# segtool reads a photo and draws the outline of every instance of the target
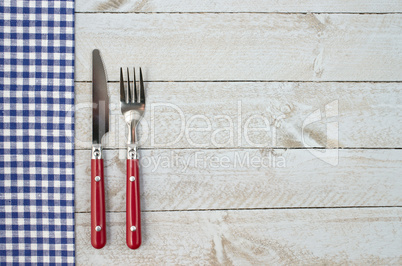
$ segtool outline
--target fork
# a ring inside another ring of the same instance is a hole
[[[127,67],[127,85],[125,86],[123,75],[123,69],[120,67],[120,101],[121,111],[125,119],[128,129],[127,159],[126,198],[126,243],[129,248],[136,249],[141,245],[141,229],[140,206],[139,164],[137,150],[136,127],[144,114],[145,108],[145,97],[143,80],[141,68],[139,70],[139,90],[137,90],[135,73],[135,69],[134,67],[133,86],[130,85],[129,69]]]

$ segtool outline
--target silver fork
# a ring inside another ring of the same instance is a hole
[[[132,249],[137,249],[141,244],[141,229],[140,206],[139,166],[137,151],[137,146],[136,127],[144,114],[145,108],[145,97],[144,86],[141,68],[139,70],[140,79],[139,80],[139,90],[137,90],[135,72],[134,68],[133,85],[132,87],[130,83],[129,70],[127,67],[127,85],[125,86],[122,67],[120,70],[120,100],[121,110],[126,122],[128,129],[127,162],[127,168],[126,203],[126,242],[128,247]]]

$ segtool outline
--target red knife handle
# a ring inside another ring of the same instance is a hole
[[[103,159],[92,159],[91,162],[91,242],[93,247],[97,249],[103,248],[106,243],[106,226],[105,203],[104,180]]]
[[[127,197],[126,202],[126,240],[127,246],[131,249],[136,249],[140,247],[141,243],[141,231],[140,194],[139,171],[139,164],[138,159],[127,159],[127,187],[126,193]]]

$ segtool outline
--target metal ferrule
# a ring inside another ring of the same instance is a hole
[[[102,148],[100,144],[93,144],[92,147],[92,154],[91,158],[94,159],[102,159]]]
[[[136,144],[129,144],[127,148],[127,159],[138,159],[137,146]]]
[[[127,124],[128,128],[128,144],[130,145],[134,145],[136,142],[136,132],[137,122],[138,121],[134,120],[132,122]]]

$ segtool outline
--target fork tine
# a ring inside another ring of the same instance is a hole
[[[141,67],[140,70],[140,85],[139,83],[140,87],[140,96],[138,100],[138,102],[143,103],[145,103],[145,97],[144,86],[142,72]]]
[[[122,68],[120,68],[120,100],[121,102],[125,102],[125,88],[124,84],[123,73]]]
[[[133,97],[131,101],[133,103],[138,101],[139,97],[137,93],[136,80],[135,68],[133,68],[134,78],[134,83],[132,95],[134,95],[134,99]]]
[[[130,79],[129,76],[129,70],[127,67],[127,84],[126,101],[127,103],[131,101],[133,95],[131,93]]]

